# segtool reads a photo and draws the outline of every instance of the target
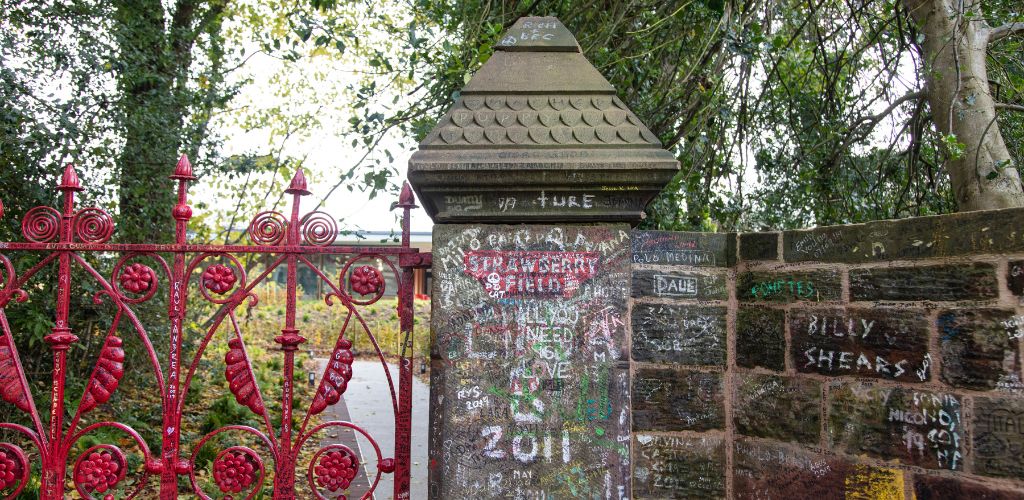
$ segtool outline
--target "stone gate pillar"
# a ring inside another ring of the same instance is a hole
[[[630,390],[628,304],[630,289],[630,225],[640,221],[646,205],[678,171],[678,162],[617,96],[614,89],[584,57],[573,35],[554,17],[519,19],[410,160],[408,177],[434,222],[430,475],[430,498],[630,498]]]

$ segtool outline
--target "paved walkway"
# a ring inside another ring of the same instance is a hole
[[[394,456],[394,414],[384,370],[379,361],[364,361],[358,360],[353,363],[353,376],[344,395],[339,402],[324,411],[322,422],[338,420],[351,422],[363,428],[376,440],[385,458]],[[427,438],[429,419],[429,386],[414,377],[413,382],[412,436],[411,449],[411,499],[423,499],[427,497]],[[353,482],[349,498],[357,498],[363,494],[376,473],[376,457],[371,445],[366,438],[349,429],[335,427],[325,432],[320,442],[321,446],[338,443],[343,444],[360,454],[362,476],[358,476]],[[388,499],[393,497],[393,475],[383,474],[376,490],[374,499]],[[388,364],[397,395],[398,369],[396,365]],[[327,358],[317,358],[317,367],[321,374],[326,365]]]

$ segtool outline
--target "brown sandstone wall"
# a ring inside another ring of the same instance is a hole
[[[633,273],[630,306],[633,497],[638,498],[1024,498],[1024,393],[1020,345],[1024,327],[1024,210],[1003,210],[774,233],[716,234],[633,231]]]

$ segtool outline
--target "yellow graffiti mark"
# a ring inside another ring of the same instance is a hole
[[[902,500],[904,496],[904,479],[901,471],[893,469],[882,469],[861,465],[857,465],[856,472],[846,477],[846,500]]]

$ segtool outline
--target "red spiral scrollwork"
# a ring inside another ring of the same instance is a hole
[[[104,243],[108,241],[112,235],[114,230],[113,220],[109,214],[101,209],[97,208],[84,208],[76,213],[74,220],[74,230],[76,238],[81,242],[90,243]]]
[[[318,246],[330,246],[335,240],[338,233],[338,229],[336,221],[326,213],[318,211],[314,211],[305,215],[302,220],[302,235],[305,242],[311,245]]]
[[[127,461],[120,449],[111,445],[101,444],[92,447],[80,456],[75,465],[74,472],[74,482],[82,496],[88,498],[91,493],[105,493],[111,490],[125,477],[127,470]]]
[[[213,470],[214,481],[222,493],[240,493],[249,489],[257,480],[261,472],[260,459],[252,450],[240,447],[232,447],[221,452],[214,461]]]
[[[40,206],[32,209],[27,212],[22,222],[22,233],[27,240],[38,243],[45,243],[50,242],[56,239],[59,233],[61,216],[57,210],[50,207]]]
[[[248,235],[253,242],[259,245],[276,245],[285,237],[287,230],[288,222],[284,215],[275,211],[265,211],[257,214],[252,220],[248,228]]]
[[[360,465],[358,457],[351,449],[343,445],[333,445],[322,448],[315,456],[312,463],[314,476],[318,485],[332,492],[347,489],[358,473]]]
[[[353,273],[350,279],[351,286],[354,291],[364,296],[380,292],[383,287],[383,276],[379,270],[369,265],[364,265],[357,268]]]
[[[237,280],[233,269],[225,265],[220,264],[216,264],[208,267],[203,273],[202,278],[203,286],[212,292],[222,295],[232,289]]]

